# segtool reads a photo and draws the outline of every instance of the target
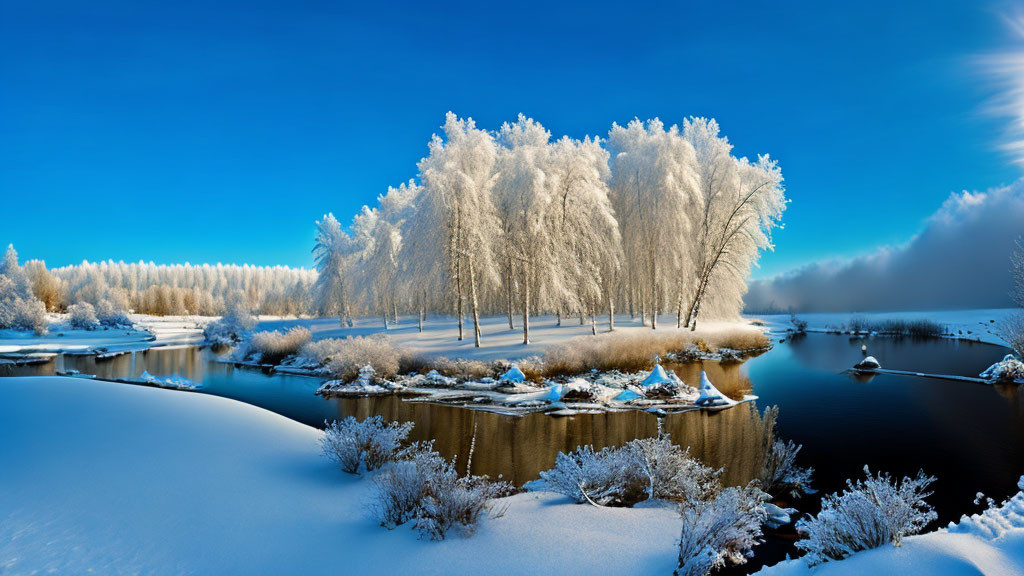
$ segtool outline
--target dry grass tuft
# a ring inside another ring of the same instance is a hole
[[[745,350],[763,349],[771,342],[761,331],[751,327],[737,327],[711,332],[680,330],[640,331],[618,332],[593,336],[578,337],[548,349],[541,374],[548,376],[579,374],[593,369],[600,370],[640,371],[653,366],[655,356],[663,355],[668,352],[680,352],[693,345],[704,352],[714,352],[722,349]]]

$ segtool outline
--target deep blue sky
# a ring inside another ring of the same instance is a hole
[[[791,202],[775,253],[764,257],[759,275],[772,274],[815,259],[861,253],[879,244],[905,242],[954,189],[982,189],[1014,180],[1019,172],[997,149],[1003,121],[980,113],[990,91],[971,58],[1007,44],[1002,4],[869,1],[830,6],[818,2],[522,3],[501,8],[487,2],[410,4],[319,2],[67,2],[37,0],[0,3],[0,243],[13,242],[24,258],[44,258],[50,266],[100,259],[308,265],[314,220],[329,210],[344,219],[391,186],[415,176],[415,164],[449,108],[493,129],[523,111],[558,135],[606,134],[611,122],[657,116],[671,124],[691,115],[715,116],[741,155],[768,152],[781,162]]]

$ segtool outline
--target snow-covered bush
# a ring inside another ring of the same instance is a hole
[[[458,527],[467,535],[473,533],[481,516],[490,509],[490,499],[512,494],[513,487],[505,482],[492,482],[485,476],[458,476],[453,462],[443,461],[444,465],[436,469],[427,482],[427,492],[420,504],[415,526],[421,533],[433,540],[443,540],[451,529]]]
[[[630,451],[615,447],[607,447],[597,453],[590,445],[579,447],[567,454],[560,452],[556,457],[554,468],[540,473],[540,480],[527,484],[527,489],[552,491],[568,496],[578,503],[588,502],[597,505],[629,505],[643,499],[645,488],[644,480],[635,466],[636,462]]]
[[[761,542],[761,526],[767,516],[764,505],[767,495],[757,487],[755,482],[743,488],[730,487],[723,490],[710,500],[697,500],[685,502],[680,506],[683,523],[677,569],[674,573],[679,576],[706,576],[713,570],[724,566],[728,563],[743,564],[752,554],[751,549]]]
[[[415,444],[398,453],[399,460],[387,466],[374,480],[375,495],[370,506],[381,525],[391,529],[412,519],[421,534],[435,540],[443,540],[452,528],[458,527],[468,534],[472,533],[482,514],[490,510],[490,499],[510,495],[515,490],[511,484],[504,482],[492,482],[485,476],[459,476],[452,461],[446,460],[432,449],[432,444]]]
[[[918,533],[937,516],[932,507],[924,500],[932,493],[926,490],[935,479],[920,472],[913,478],[905,477],[898,483],[893,482],[888,474],[873,475],[865,465],[866,480],[847,481],[848,490],[823,497],[820,514],[798,522],[797,530],[807,537],[798,541],[795,546],[807,552],[804,558],[810,566],[845,558],[858,551],[876,548],[889,543],[899,546],[905,536]]]
[[[409,422],[402,423],[392,422],[385,424],[382,417],[378,415],[366,419],[361,422],[352,416],[328,424],[321,439],[322,450],[327,456],[338,463],[345,472],[355,474],[359,472],[360,466],[364,464],[366,471],[371,471],[397,459],[402,449],[404,442],[413,428],[413,423]]]
[[[322,367],[332,376],[340,380],[351,380],[357,377],[360,369],[367,365],[371,366],[379,377],[386,378],[394,378],[399,372],[403,359],[409,355],[394,344],[389,338],[383,335],[374,335],[366,337],[350,337],[342,339],[325,339],[309,343],[302,348],[300,356],[307,361]]]
[[[45,334],[48,329],[45,305],[33,293],[28,277],[18,263],[17,252],[10,245],[0,263],[0,329],[7,328],[21,330],[31,330],[38,334]]]
[[[428,484],[428,479],[438,473],[439,469],[444,466],[445,460],[430,449],[418,453],[408,460],[400,460],[388,466],[373,480],[375,496],[371,503],[373,513],[382,526],[390,529],[414,519],[420,503],[425,496]]]
[[[287,357],[295,355],[307,344],[311,341],[312,335],[309,329],[299,326],[285,332],[279,331],[266,331],[253,334],[243,352],[242,357],[256,360],[266,364],[277,364]]]
[[[69,322],[72,327],[77,329],[94,330],[99,328],[100,324],[93,306],[87,302],[83,302],[78,304],[72,305],[69,309]]]
[[[216,345],[231,345],[241,341],[246,333],[253,329],[256,324],[256,320],[252,313],[243,293],[235,292],[227,299],[225,314],[219,319],[207,325],[204,331],[205,340]]]
[[[99,302],[95,309],[98,320],[104,326],[116,328],[121,327],[131,327],[132,323],[127,314],[122,304],[117,303],[115,300],[104,299]]]
[[[630,506],[649,498],[678,501],[685,501],[710,498],[720,490],[719,476],[722,471],[709,468],[689,456],[689,452],[672,443],[666,434],[653,438],[633,440],[621,447],[608,447],[596,452],[591,446],[582,446],[567,454],[559,452],[554,468],[540,473],[540,479],[527,484],[528,489],[553,491],[568,496],[578,503],[588,502],[596,505]]]
[[[696,459],[689,456],[689,447],[685,450],[672,443],[667,434],[660,434],[656,437],[632,440],[626,446],[637,465],[638,469],[648,480],[647,498],[681,501],[703,500],[709,498],[720,489],[719,478],[721,471],[706,466]]]

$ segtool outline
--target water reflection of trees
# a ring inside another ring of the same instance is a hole
[[[475,430],[476,439],[471,472],[496,477],[500,475],[518,485],[538,477],[539,472],[552,467],[558,452],[567,452],[581,445],[589,444],[599,448],[621,445],[635,438],[649,437],[657,435],[657,417],[648,413],[635,411],[607,413],[559,418],[542,414],[514,417],[450,406],[403,401],[395,396],[339,400],[339,417],[354,416],[359,419],[378,414],[389,420],[412,421],[416,424],[411,436],[413,440],[436,440],[435,447],[445,458],[457,455],[460,470],[464,471]],[[711,466],[725,468],[723,479],[729,485],[743,484],[756,476],[762,459],[765,431],[763,421],[754,404],[750,403],[717,413],[693,412],[664,416],[663,427],[676,443],[691,449],[691,454]]]

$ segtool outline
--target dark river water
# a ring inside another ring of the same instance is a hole
[[[887,368],[973,377],[1008,352],[1002,347],[968,342],[881,337],[862,339],[826,334],[810,334],[777,344],[774,349],[742,364],[722,365],[711,362],[672,366],[686,383],[697,383],[702,367],[716,386],[734,398],[753,393],[759,400],[716,413],[697,412],[665,416],[662,426],[674,440],[710,466],[724,467],[724,481],[740,485],[754,476],[764,434],[761,414],[768,405],[780,406],[777,435],[804,445],[798,462],[815,468],[814,485],[820,492],[795,503],[802,511],[815,512],[821,493],[841,490],[847,478],[860,477],[864,466],[902,476],[922,470],[938,478],[930,501],[940,514],[936,527],[980,509],[972,503],[978,491],[999,500],[1011,495],[1024,468],[1024,389],[884,374],[864,379],[843,372],[862,358],[862,344]],[[473,445],[472,473],[506,478],[519,486],[553,465],[556,454],[586,443],[599,448],[657,434],[657,417],[644,411],[558,417],[539,414],[515,417],[387,397],[325,400],[314,395],[320,379],[268,373],[217,362],[213,352],[194,348],[156,349],[104,360],[83,356],[64,356],[47,364],[29,367],[0,367],[0,375],[48,374],[73,369],[102,378],[139,376],[144,370],[155,376],[181,375],[204,386],[202,392],[237,399],[314,426],[322,426],[324,421],[351,415],[361,418],[379,413],[389,420],[414,421],[413,440],[434,439],[443,456],[457,456],[462,469]],[[758,550],[758,561],[744,570],[781,559],[792,543],[775,537]]]

